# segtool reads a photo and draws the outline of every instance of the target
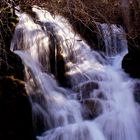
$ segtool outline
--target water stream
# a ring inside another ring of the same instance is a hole
[[[25,13],[21,14],[19,22],[16,28],[13,40],[11,44],[11,48],[16,54],[20,56],[25,66],[26,78],[26,88],[31,100],[33,111],[33,121],[35,129],[39,118],[40,120],[40,124],[43,129],[43,133],[37,135],[37,139],[40,140],[139,140],[140,136],[139,115],[133,95],[134,85],[134,80],[128,77],[121,68],[121,62],[123,57],[127,51],[127,43],[123,29],[115,25],[111,25],[112,35],[110,32],[110,27],[106,24],[100,24],[100,29],[102,32],[107,50],[103,55],[91,49],[72,29],[67,20],[60,16],[52,17],[50,13],[35,6],[33,10],[37,15],[38,19],[35,20]],[[56,77],[57,73],[61,67],[58,68],[59,58],[63,58],[65,67],[65,75],[71,86],[66,88],[60,86],[59,81]],[[54,63],[53,68],[52,67],[52,62]],[[112,52],[112,47],[114,48]]]

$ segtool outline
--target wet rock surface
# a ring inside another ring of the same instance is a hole
[[[98,100],[92,99],[84,99],[86,100],[82,100],[81,102],[84,109],[83,116],[85,119],[89,119],[90,120],[96,118],[100,113],[101,115],[102,109],[101,104]]]
[[[94,90],[99,88],[99,87],[98,83],[91,81],[89,82],[87,82],[80,85],[75,88],[74,90],[80,94],[82,99],[89,98],[90,98],[90,93],[94,91]]]

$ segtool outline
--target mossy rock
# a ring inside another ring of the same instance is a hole
[[[1,77],[0,80],[0,122],[0,139],[3,140],[5,139],[10,140],[33,140],[35,139],[33,134],[32,121],[32,112],[30,103],[27,95],[24,88],[24,82],[20,80],[16,79],[13,78],[15,77]]]

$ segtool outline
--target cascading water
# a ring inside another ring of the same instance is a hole
[[[119,53],[124,52],[122,51],[126,50],[127,43],[125,35],[125,33],[122,28],[122,27],[118,25],[118,26],[114,24],[109,25],[104,23],[103,24],[99,24],[99,23],[97,24],[100,31],[102,35],[102,37],[104,41],[105,51],[105,55],[108,56],[114,56],[118,54]]]
[[[47,11],[42,10],[34,6],[33,11],[38,15],[38,19],[34,20],[27,14],[20,15],[20,19],[15,31],[15,35],[11,44],[11,48],[16,54],[20,56],[26,67],[26,88],[31,98],[33,113],[34,127],[36,127],[38,117],[40,118],[43,129],[44,133],[37,137],[38,140],[116,140],[139,140],[140,136],[139,131],[140,133],[138,113],[133,96],[133,79],[129,78],[121,69],[120,66],[121,60],[126,51],[126,49],[122,49],[113,55],[112,63],[108,63],[108,59],[104,59],[99,53],[92,50],[90,48],[80,37],[75,34],[69,24],[63,17],[59,16],[52,17]],[[55,78],[57,74],[58,69],[62,69],[57,64],[59,61],[59,56],[63,57],[66,69],[65,71],[65,75],[71,84],[71,89],[59,87]],[[114,31],[113,33],[116,38],[116,32],[122,33],[124,37],[124,33],[123,28],[119,28],[114,25],[111,27]],[[122,45],[121,47],[127,48],[127,45],[125,37],[119,40]],[[51,62],[53,62],[54,74],[51,74]],[[116,45],[114,39],[115,48],[120,47],[120,43]],[[102,28],[104,35],[106,30],[110,30]],[[53,61],[50,61],[51,54],[53,56]],[[109,39],[104,36],[105,41]]]

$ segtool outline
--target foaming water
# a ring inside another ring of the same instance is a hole
[[[128,77],[121,69],[121,62],[122,58],[127,51],[127,43],[123,29],[114,25],[110,26],[113,31],[113,44],[110,46],[109,41],[112,35],[107,24],[101,24],[104,39],[107,49],[104,57],[90,48],[79,36],[75,34],[67,20],[60,16],[56,16],[53,18],[49,12],[40,9],[34,6],[33,10],[37,15],[38,19],[34,20],[27,14],[21,14],[19,23],[16,28],[14,37],[10,47],[16,54],[20,56],[26,67],[26,89],[30,96],[33,110],[33,116],[34,120],[40,117],[44,127],[43,131],[47,131],[36,138],[39,140],[86,140],[84,139],[93,140],[140,140],[139,131],[140,133],[138,111],[133,96],[134,80]],[[64,68],[66,66],[65,75],[71,85],[71,89],[60,87],[54,74],[51,73],[51,63],[54,62],[54,70],[61,69],[57,64],[59,61],[59,55],[64,59]],[[115,53],[112,53],[111,48],[113,45],[116,49]],[[34,122],[34,127],[36,127],[36,120]],[[52,57],[54,61],[51,61],[50,57]],[[123,39],[119,37],[123,35]]]
[[[59,127],[53,130],[47,131],[48,132],[44,133],[44,137],[39,137],[38,136],[39,140],[45,140],[43,139],[48,140],[86,140],[84,139],[93,140],[105,140],[104,136],[103,135],[99,130],[99,129],[94,122],[82,122],[84,123],[80,123],[69,125],[65,127]],[[93,132],[94,130],[94,134]]]

